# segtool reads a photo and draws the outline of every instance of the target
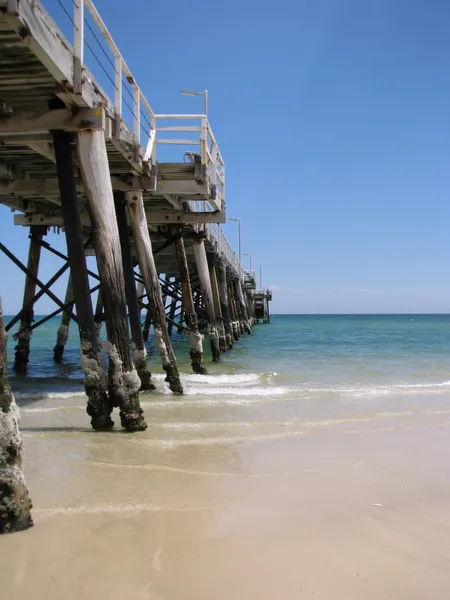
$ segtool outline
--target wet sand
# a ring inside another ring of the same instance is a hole
[[[415,399],[414,410],[357,413],[346,418],[304,421],[289,419],[270,420],[268,412],[249,420],[250,407],[230,407],[198,412],[195,406],[145,406],[150,429],[142,434],[94,433],[87,429],[82,397],[63,400],[61,409],[48,399],[22,411],[25,471],[34,506],[35,527],[29,531],[0,538],[0,565],[1,597],[10,600],[116,599],[193,600],[250,600],[312,598],[320,600],[445,599],[450,588],[450,412],[446,407],[447,398]]]

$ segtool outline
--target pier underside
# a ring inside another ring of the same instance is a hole
[[[1,242],[0,249],[26,275],[22,308],[7,326],[16,340],[14,369],[26,375],[33,330],[53,316],[62,315],[54,350],[55,362],[63,361],[65,345],[72,320],[79,328],[82,367],[86,375],[87,411],[94,429],[110,429],[112,408],[119,407],[122,427],[132,432],[146,428],[138,392],[155,388],[146,358],[146,344],[151,330],[168,385],[174,394],[184,394],[171,341],[173,329],[186,335],[192,367],[197,374],[208,371],[203,358],[203,339],[206,334],[214,361],[219,361],[243,332],[249,333],[256,320],[253,307],[254,281],[244,285],[244,272],[219,225],[225,222],[225,166],[206,115],[155,115],[92,3],[82,0],[74,6],[74,37],[72,46],[39,2],[28,0],[0,0],[0,203],[12,209],[16,226],[30,228],[28,262],[24,264]],[[88,10],[113,58],[114,100],[110,100],[84,62],[84,10]],[[49,253],[60,257],[62,265],[47,282],[41,280],[38,269]],[[33,315],[36,302],[45,295],[55,303],[55,312],[37,321]],[[124,118],[123,107],[127,88],[133,101],[131,122]],[[69,274],[65,297],[54,294],[54,283]],[[53,248],[51,231],[65,237],[66,252]],[[90,255],[96,256],[96,268],[90,271],[85,260]],[[106,344],[98,336],[103,322],[106,329]],[[157,148],[171,150],[159,159]],[[106,354],[110,363],[107,370],[101,357]],[[96,307],[92,302],[92,294],[97,294]]]

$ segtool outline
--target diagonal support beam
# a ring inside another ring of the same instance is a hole
[[[74,301],[70,301],[72,302],[65,303],[63,307],[55,310],[55,311],[36,322],[31,326],[27,328],[22,329],[15,333],[13,337],[15,338],[23,333],[27,332],[32,331],[41,325],[50,320],[62,312],[69,308],[71,309],[74,305]],[[100,283],[92,289],[90,289],[90,295],[96,291],[100,289]]]
[[[60,258],[66,261],[69,261],[69,257],[58,251],[52,247],[49,243],[44,241],[45,240],[40,240],[39,242],[41,246]],[[89,270],[87,270],[88,275],[92,277],[98,281],[100,281],[99,275]],[[87,239],[83,246],[85,250],[91,244],[91,239]]]
[[[44,290],[44,293],[48,295],[60,308],[64,309],[64,304],[58,299],[56,295],[51,292],[44,283],[43,283],[26,267],[4,246],[4,244],[0,243],[0,250],[4,252],[9,259],[15,264],[42,289]],[[76,316],[71,312],[71,318],[75,321],[77,320]]]
[[[26,306],[23,306],[22,310],[11,320],[5,328],[7,332],[22,318],[22,313],[32,307],[45,293],[44,289],[41,289],[30,301]],[[46,284],[46,289],[50,288],[63,274],[69,267],[69,262],[62,266]]]

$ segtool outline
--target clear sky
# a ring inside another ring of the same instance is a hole
[[[96,0],[95,4],[155,112],[201,112],[203,99],[181,96],[179,89],[209,90],[209,117],[227,166],[227,214],[242,220],[243,252],[252,254],[254,268],[262,264],[263,284],[274,287],[273,312],[448,312],[450,308],[450,2],[441,0],[264,0],[188,1],[182,0]],[[24,278],[0,256],[0,279],[5,313],[20,308]],[[0,209],[1,239],[26,261],[26,231],[13,228],[9,210]],[[229,222],[224,229],[237,251],[237,225]],[[37,309],[42,313],[52,310],[54,303],[44,300]],[[60,263],[45,261],[48,277]],[[53,14],[62,14],[56,2],[46,1]]]

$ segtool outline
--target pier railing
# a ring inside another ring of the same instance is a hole
[[[265,296],[270,302],[272,299],[272,289],[270,288],[261,288],[255,290],[255,295],[258,296]]]
[[[74,50],[74,92],[81,94],[83,79],[86,75],[85,58],[85,51],[89,50],[102,70],[102,74],[108,86],[112,84],[114,91],[115,135],[119,137],[121,124],[124,114],[124,104],[128,107],[133,123],[127,123],[132,131],[135,144],[137,149],[144,148],[143,157],[150,158],[145,152],[153,137],[152,132],[155,128],[155,115],[149,103],[142,92],[126,62],[120,52],[95,6],[91,0],[73,0],[73,20],[74,32],[73,36]],[[85,25],[100,49],[100,54],[92,48],[85,35]],[[103,39],[107,48],[99,41],[98,32]],[[86,9],[91,19],[87,18]]]
[[[204,114],[156,114],[155,119],[155,143],[152,142],[153,164],[156,160],[156,149],[157,145],[174,146],[181,146],[181,151],[177,158],[186,161],[195,162],[196,156],[200,157],[202,165],[206,165],[206,176],[211,185],[215,186],[215,195],[210,202],[209,210],[225,210],[225,167],[224,162],[208,120]],[[185,135],[187,133],[195,134],[188,137],[179,137],[179,134]],[[174,124],[166,125],[167,121]],[[158,124],[163,121],[163,125]]]
[[[215,188],[216,194],[211,207],[204,206],[205,210],[225,210],[225,168],[223,159],[206,115],[155,114],[114,41],[92,0],[61,0],[61,5],[73,24],[74,64],[74,92],[81,94],[83,81],[89,74],[86,68],[85,56],[88,50],[95,60],[96,75],[108,89],[113,90],[114,102],[111,101],[106,92],[100,91],[113,107],[115,124],[114,137],[120,138],[122,126],[126,125],[130,130],[135,147],[136,159],[155,165],[157,160],[157,147],[161,145],[177,145],[183,147],[177,158],[180,162],[187,159],[194,146],[206,170],[208,179]],[[191,132],[197,134],[188,139],[173,136],[173,134]],[[73,18],[70,17],[70,11],[65,5],[73,5]],[[176,121],[175,125],[167,125],[167,121]],[[84,31],[89,31],[89,41]]]
[[[205,227],[205,232],[208,239],[215,247],[218,254],[224,258],[239,277],[242,282],[244,271],[235,253],[228,242],[220,224],[212,223],[208,223]]]
[[[29,4],[34,12],[41,14],[44,21],[51,31],[58,25],[64,34],[64,45],[73,51],[73,83],[73,92],[83,96],[83,85],[95,81],[94,86],[102,97],[108,116],[115,122],[112,131],[113,138],[119,141],[123,138],[130,142],[134,148],[134,158],[137,163],[157,165],[157,147],[170,144],[178,145],[176,161],[183,162],[190,153],[200,155],[202,164],[206,166],[207,177],[211,185],[215,186],[216,194],[211,207],[205,206],[204,211],[225,209],[225,171],[224,162],[206,115],[156,115],[110,33],[92,0],[40,0],[20,0]],[[189,131],[196,133],[191,139],[178,139],[171,134]],[[45,9],[55,20],[54,25],[45,14]],[[177,121],[168,125],[167,120]],[[189,119],[194,122],[186,123]]]

